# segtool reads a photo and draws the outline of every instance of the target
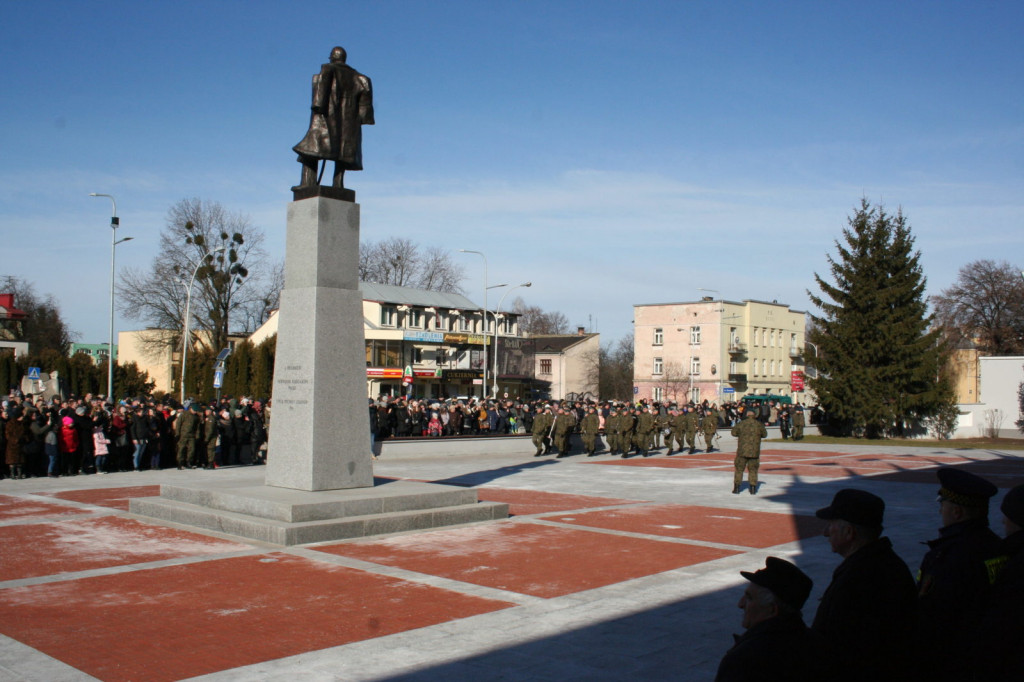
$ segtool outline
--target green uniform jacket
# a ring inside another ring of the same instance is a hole
[[[738,425],[732,427],[731,434],[738,438],[737,457],[754,458],[759,458],[761,438],[767,438],[767,430],[761,422],[753,417],[753,413],[749,413]]]

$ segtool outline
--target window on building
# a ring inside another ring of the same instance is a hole
[[[693,345],[700,345],[701,341],[701,326],[694,326],[690,328],[690,343]]]
[[[397,312],[395,306],[381,306],[380,315],[380,324],[383,326],[392,327],[396,326]]]
[[[663,400],[663,387],[655,386],[653,389],[652,396],[654,401],[659,402]]]
[[[420,347],[414,347],[411,349],[412,363],[415,364],[422,364],[423,360],[423,349]]]
[[[692,375],[700,375],[701,372],[700,359],[699,357],[692,357],[691,359],[690,370]]]
[[[776,339],[775,332],[773,329],[770,333],[770,345],[771,347],[775,347],[775,343]]]
[[[654,333],[653,341],[653,345],[663,345],[663,328],[655,328]]]
[[[761,375],[763,376],[767,376],[766,373],[766,360],[762,358],[761,363]]]
[[[738,363],[734,361],[730,361],[729,366],[729,374],[735,374],[739,373],[738,367]]]
[[[436,359],[436,364],[440,366],[446,365],[448,362],[449,349],[441,347],[436,349],[435,355]]]
[[[755,327],[752,331],[752,345],[756,348],[759,344],[759,329]]]
[[[693,387],[690,392],[690,400],[695,404],[699,404],[701,400],[700,391],[699,387]]]
[[[407,319],[408,321],[407,327],[412,328],[419,329],[423,327],[423,312],[418,309],[411,309],[408,313]]]
[[[758,366],[759,368],[758,362],[756,359],[751,361],[752,376],[757,377],[759,376]]]
[[[444,331],[448,330],[448,313],[440,311],[435,314],[434,321],[434,325],[435,329],[440,331]]]
[[[552,361],[549,359],[540,359],[540,374],[545,375],[550,375],[552,372]]]
[[[663,374],[663,359],[660,357],[655,357],[653,363],[653,374],[658,375]]]
[[[458,318],[458,330],[462,332],[466,332],[470,331],[470,326],[468,318],[464,315],[460,315]]]
[[[766,329],[762,329],[762,346],[767,347],[768,345],[768,330]]]
[[[366,357],[368,365],[380,367],[401,367],[401,341],[395,340],[367,340],[366,345],[367,350]]]
[[[729,340],[730,346],[734,347],[739,344],[739,339],[736,327],[731,327],[729,333]]]
[[[769,361],[769,376],[775,376],[775,360],[773,359]]]

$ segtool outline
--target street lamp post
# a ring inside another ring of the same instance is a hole
[[[510,293],[516,289],[521,288],[528,288],[532,286],[532,282],[526,282],[515,286],[507,290],[500,299],[493,315],[495,324],[494,335],[494,350],[493,371],[492,398],[497,398],[498,384],[498,315],[505,298]]]
[[[99,193],[90,193],[89,196],[96,197],[105,197],[110,199],[112,203],[111,231],[111,261],[110,284],[110,313],[109,324],[107,402],[113,403],[114,333],[115,297],[115,249],[117,244],[131,240],[131,236],[117,241],[116,234],[119,224],[119,219],[117,215],[116,200],[112,195]]]
[[[460,252],[480,255],[484,261],[484,288],[483,311],[483,334],[485,341],[487,337],[486,322],[487,309],[488,271],[487,258],[483,252],[474,250],[459,249]],[[488,355],[486,345],[484,345],[483,362],[483,380],[481,398],[485,397],[487,388],[488,368]]]
[[[189,344],[190,306],[193,285],[199,269],[203,265],[216,253],[222,253],[227,249],[223,245],[205,253],[196,265],[193,271],[187,290],[186,305],[182,338],[182,354],[180,384],[180,402],[183,406],[185,399],[185,384],[187,355]]]

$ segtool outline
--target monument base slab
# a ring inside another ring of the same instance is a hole
[[[130,500],[130,512],[144,517],[213,531],[234,537],[285,546],[338,540],[508,518],[508,504],[479,501],[474,489],[419,482],[379,479],[375,487],[321,491],[308,491],[264,486],[262,480],[245,481],[207,482],[184,485],[161,485],[161,497],[137,498]]]

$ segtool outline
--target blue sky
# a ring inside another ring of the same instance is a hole
[[[466,294],[481,301],[482,261],[457,249],[481,250],[488,255],[490,284],[533,281],[533,288],[512,293],[601,333],[607,343],[631,332],[633,304],[697,299],[704,287],[727,299],[774,299],[806,311],[814,272],[827,272],[826,256],[861,196],[905,211],[913,228],[931,294],[951,284],[960,266],[987,257],[1024,265],[1024,2],[610,2],[414,2],[270,1],[70,2],[0,0],[0,273],[22,276],[59,300],[65,318],[85,343],[106,340],[110,265],[109,200],[88,197],[90,191],[115,195],[121,222],[118,265],[147,266],[155,255],[168,206],[195,196],[247,214],[264,230],[272,256],[283,255],[286,206],[300,170],[291,151],[308,124],[309,79],[337,43],[348,50],[349,63],[373,79],[376,126],[364,129],[364,172],[346,174],[362,208],[362,237],[371,241],[396,236],[449,249],[467,267]],[[118,330],[141,326],[118,318]]]

